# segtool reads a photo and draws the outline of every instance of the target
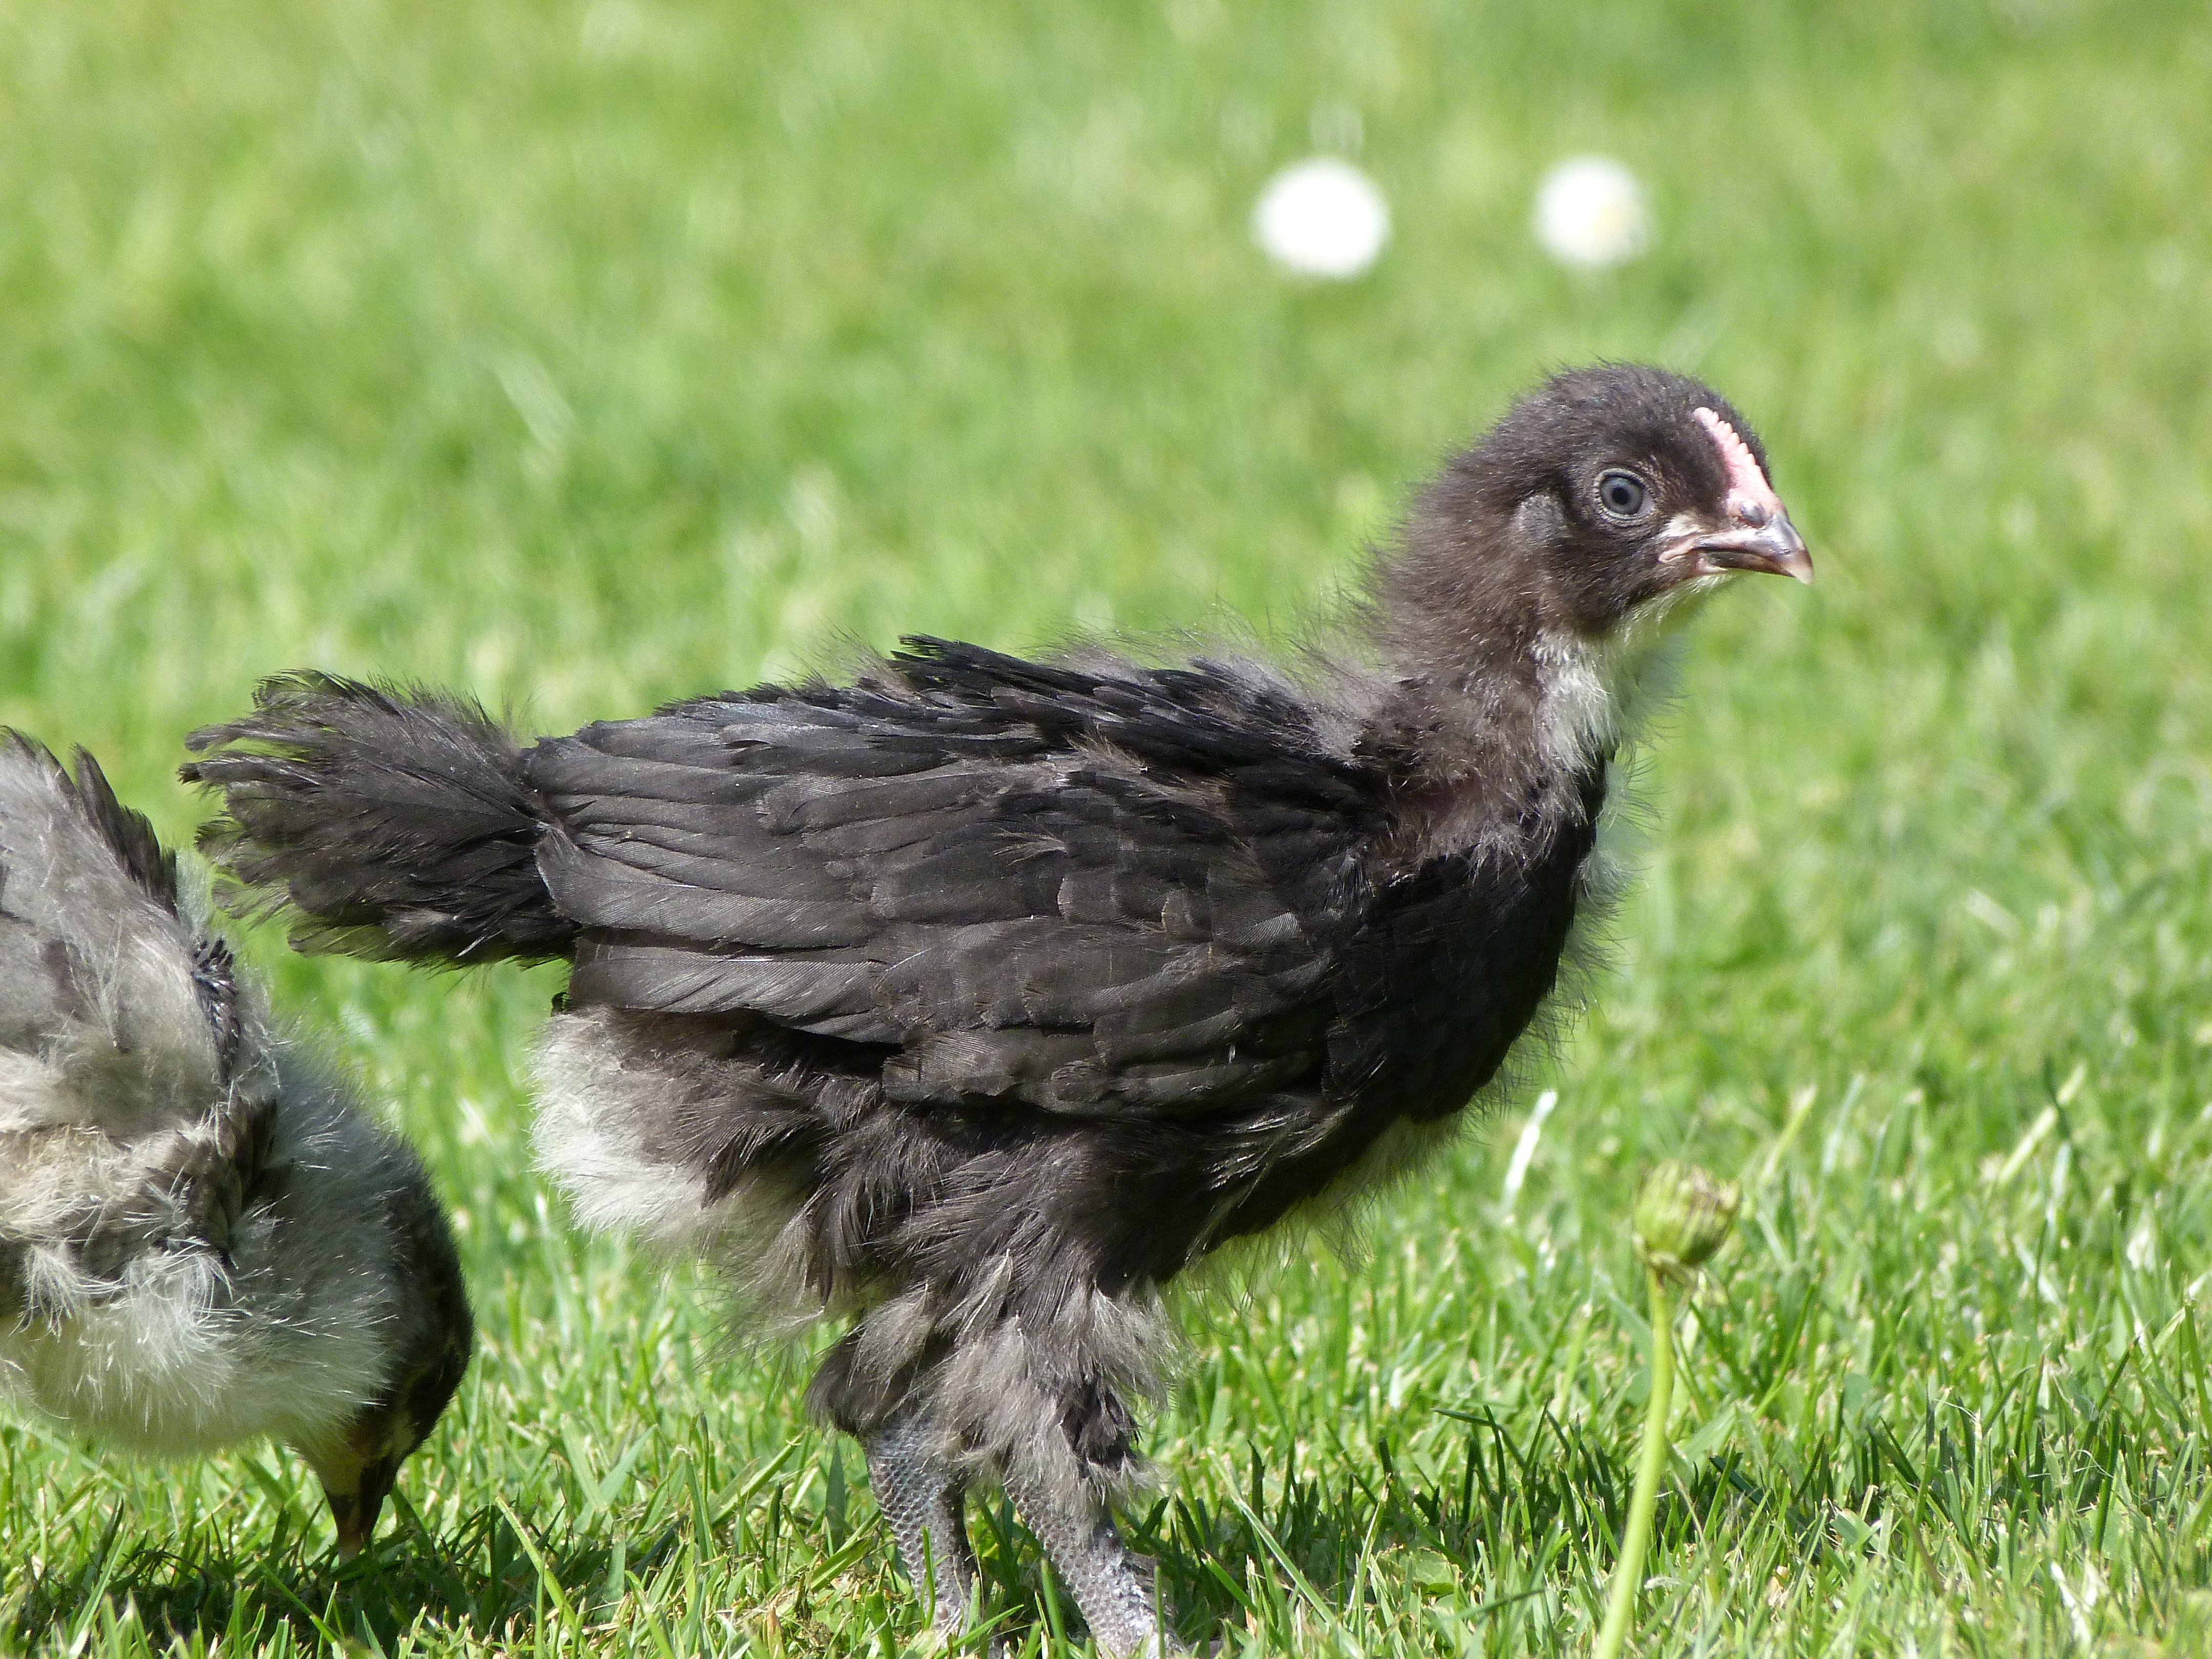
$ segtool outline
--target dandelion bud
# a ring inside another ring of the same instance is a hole
[[[1669,1159],[1653,1169],[1642,1185],[1632,1217],[1638,1252],[1651,1267],[1676,1279],[1686,1278],[1714,1255],[1731,1231],[1741,1196],[1735,1183],[1723,1182],[1701,1167]]]

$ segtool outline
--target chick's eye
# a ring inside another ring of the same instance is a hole
[[[1617,470],[1605,472],[1597,482],[1597,495],[1600,505],[1609,515],[1621,519],[1632,519],[1643,513],[1649,498],[1648,486],[1634,474]]]

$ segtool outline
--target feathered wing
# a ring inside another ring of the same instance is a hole
[[[144,818],[119,805],[93,758],[79,750],[74,780],[43,746],[11,732],[0,737],[0,1302],[22,1313],[30,1279],[43,1278],[58,1294],[81,1273],[98,1276],[173,1233],[223,1243],[236,1221],[268,1132],[267,1091],[234,1088],[233,1073],[245,1018],[227,949],[199,938],[180,906],[176,867]]]
[[[11,732],[0,737],[0,1060],[18,1073],[0,1108],[0,1123],[21,1129],[64,1122],[124,1134],[198,1115],[222,1093],[240,1018],[227,951],[215,941],[203,943],[180,907],[176,867],[143,817],[119,805],[94,759],[79,750],[74,781],[43,746]],[[56,1086],[41,1092],[20,1071],[27,1062],[52,1073]],[[83,1088],[67,1087],[67,1079],[85,1073]]]
[[[538,860],[560,913],[579,924],[570,1003],[681,1014],[754,1014],[799,1031],[884,1048],[885,1091],[895,1099],[951,1103],[999,1097],[1078,1114],[1199,1110],[1314,1078],[1325,1060],[1330,939],[1367,800],[1357,770],[1323,754],[1297,705],[1203,668],[1170,674],[1042,666],[935,641],[916,641],[888,677],[844,688],[702,700],[540,744],[524,763],[554,822]]]

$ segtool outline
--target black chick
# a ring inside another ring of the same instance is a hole
[[[1439,1144],[1553,997],[1573,931],[1597,898],[1590,857],[1632,684],[1672,603],[1741,569],[1810,577],[1810,565],[1743,421],[1709,387],[1656,368],[1608,366],[1553,378],[1431,483],[1376,570],[1355,638],[1288,672],[1226,658],[1154,669],[1097,651],[1036,662],[925,637],[856,678],[713,695],[521,749],[477,709],[451,699],[300,674],[264,684],[252,715],[195,734],[187,775],[226,796],[204,844],[240,881],[289,900],[307,947],[433,964],[565,957],[574,967],[540,1054],[539,1151],[586,1218],[708,1252],[767,1312],[850,1316],[810,1386],[816,1412],[860,1438],[907,1565],[932,1565],[940,1621],[966,1618],[973,1571],[960,1506],[971,1480],[1000,1479],[1066,1580],[1100,1644],[1123,1653],[1160,1639],[1148,1565],[1121,1547],[1106,1502],[1139,1468],[1135,1415],[1170,1343],[1160,1287],[1218,1246],[1349,1192]]]
[[[269,1029],[259,999],[221,941],[200,930],[175,866],[143,817],[120,806],[94,762],[80,750],[74,781],[42,746],[0,732],[0,1396],[27,1402],[86,1437],[144,1455],[189,1455],[267,1436],[291,1444],[317,1473],[332,1508],[342,1555],[368,1542],[400,1464],[431,1431],[465,1369],[473,1340],[470,1311],[446,1219],[413,1153],[358,1109],[346,1089]]]

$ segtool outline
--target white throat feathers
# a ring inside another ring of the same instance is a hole
[[[1655,619],[1656,623],[1595,641],[1555,629],[1540,633],[1533,651],[1538,684],[1537,743],[1543,761],[1561,779],[1578,779],[1610,761],[1637,738],[1654,704],[1663,698],[1676,655],[1676,630]]]

